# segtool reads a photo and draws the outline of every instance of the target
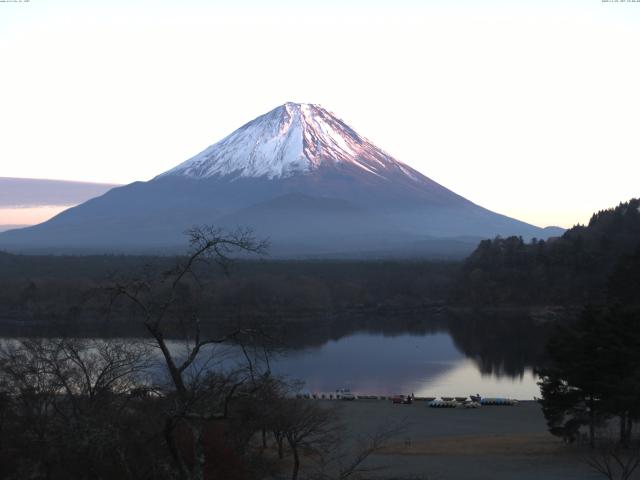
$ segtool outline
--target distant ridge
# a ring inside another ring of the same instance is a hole
[[[33,207],[47,205],[76,205],[96,196],[101,195],[117,185],[113,184],[98,183],[58,180],[4,177],[0,177],[0,208],[23,207]]]
[[[2,232],[14,229],[23,228],[28,227],[28,225],[0,225],[0,232]]]

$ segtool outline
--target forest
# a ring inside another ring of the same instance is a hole
[[[603,302],[609,276],[629,263],[629,259],[640,253],[640,200],[634,199],[614,208],[595,213],[588,224],[568,229],[562,237],[526,242],[520,237],[496,238],[482,241],[465,261],[411,260],[271,260],[267,251],[232,262],[228,269],[198,268],[198,281],[184,285],[185,299],[196,289],[205,294],[208,312],[215,312],[215,321],[240,317],[277,318],[282,321],[304,321],[349,316],[419,315],[440,307],[492,308],[509,305],[522,310],[536,306],[580,307],[587,302]],[[156,273],[170,268],[182,257],[101,255],[85,256],[26,256],[0,252],[0,315],[4,328],[33,326],[38,327],[73,323],[76,329],[106,327],[106,306],[109,302],[105,287],[115,280]],[[108,328],[121,328],[127,325],[126,312],[111,311]]]
[[[430,261],[337,261],[274,261],[263,258],[234,261],[228,271],[200,266],[198,270],[199,283],[185,284],[185,296],[194,288],[204,292],[211,312],[215,311],[216,320],[241,316],[264,316],[301,321],[360,312],[369,314],[395,312],[404,313],[419,312],[445,302],[458,267],[457,263]],[[46,256],[40,257],[0,254],[0,316],[6,325],[38,326],[73,322],[78,328],[105,323],[106,307],[109,303],[105,287],[115,280],[164,271],[181,259],[176,257],[81,256],[62,257]],[[112,311],[108,322],[113,326],[125,320]]]
[[[458,301],[479,305],[513,304],[522,305],[581,305],[587,302],[604,302],[609,276],[617,269],[624,269],[631,256],[640,254],[640,199],[633,199],[614,208],[595,213],[586,226],[578,225],[566,231],[561,237],[544,240],[534,239],[528,243],[519,237],[497,238],[482,241],[476,249],[463,263],[460,274],[455,283],[455,293],[451,296]]]

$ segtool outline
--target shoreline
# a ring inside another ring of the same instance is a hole
[[[476,409],[453,408],[449,409],[437,409],[418,404],[404,405],[373,401],[369,402],[340,402],[337,408],[341,419],[354,439],[363,438],[387,425],[403,425],[402,432],[391,439],[389,443],[367,460],[366,467],[383,469],[383,473],[402,478],[439,478],[449,480],[540,480],[583,480],[600,478],[592,472],[583,460],[587,453],[586,446],[568,446],[549,433],[540,407],[533,401],[525,401],[516,406],[508,407],[486,406]],[[330,407],[339,402],[325,401],[325,405]]]

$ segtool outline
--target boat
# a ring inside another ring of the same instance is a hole
[[[443,400],[445,399],[440,400],[436,399],[428,403],[428,406],[432,408],[455,408],[459,405],[458,402],[456,402],[452,400]]]
[[[494,398],[482,398],[480,402],[482,406],[483,405],[491,405],[506,406],[510,406],[517,405],[519,402],[515,399],[504,398],[500,397],[496,397]]]
[[[400,395],[396,395],[392,397],[392,403],[397,404],[412,404],[412,397],[410,396]]]
[[[356,396],[348,389],[342,388],[344,389],[337,389],[336,392],[336,398],[338,399],[350,401],[356,399]]]

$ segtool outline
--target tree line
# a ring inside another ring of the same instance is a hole
[[[232,319],[238,316],[267,316],[298,320],[315,319],[358,309],[371,311],[376,308],[418,309],[426,305],[441,303],[447,299],[458,265],[454,263],[420,260],[412,261],[349,261],[273,260],[266,257],[259,259],[245,259],[234,262],[233,275],[225,275],[222,270],[198,269],[199,282],[207,284],[206,295],[210,310],[216,312],[216,321],[225,316]],[[162,272],[183,259],[175,257],[126,257],[122,256],[38,257],[0,254],[0,320],[6,324],[42,326],[75,321],[77,330],[100,323],[106,318],[108,299],[101,285],[118,278],[125,278],[144,270]],[[110,324],[127,327],[129,311],[111,311]],[[181,293],[186,296],[194,294],[199,288],[195,281],[183,282]]]
[[[455,284],[454,296],[458,301],[480,305],[512,304],[525,305],[545,304],[558,305],[581,305],[593,301],[603,302],[609,276],[624,263],[624,256],[635,254],[640,246],[640,199],[633,199],[614,208],[595,213],[586,226],[578,225],[566,231],[561,237],[544,240],[533,239],[527,243],[520,237],[497,238],[482,241],[471,255],[465,260]]]

